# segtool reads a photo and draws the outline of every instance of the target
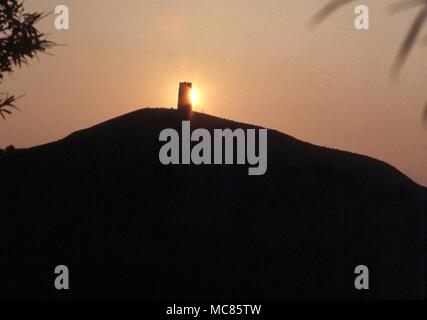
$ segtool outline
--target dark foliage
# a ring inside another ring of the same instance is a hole
[[[405,62],[410,52],[419,38],[422,30],[422,28],[427,21],[427,0],[405,0],[393,4],[390,8],[393,13],[398,12],[415,7],[420,7],[419,12],[412,24],[396,58],[393,71],[398,73]],[[354,0],[331,0],[317,13],[316,13],[312,19],[312,23],[318,24],[322,22],[333,13],[345,5],[356,1]]]
[[[11,154],[14,152],[15,152],[16,148],[12,145],[8,145],[10,146],[6,147],[5,152],[6,155]]]
[[[43,13],[31,13],[25,12],[23,1],[17,0],[0,0],[0,83],[4,78],[5,73],[13,72],[15,67],[20,67],[24,64],[28,64],[30,60],[36,57],[38,53],[46,52],[46,50],[52,47],[54,43],[48,40],[45,34],[41,33],[35,26],[38,21],[43,17]],[[3,94],[0,98],[0,116],[4,118],[6,115],[11,113],[11,108],[17,108],[14,104],[17,98],[13,95]]]
[[[424,112],[423,117],[424,123],[427,129],[427,103],[424,109]]]
[[[427,0],[402,0],[390,6],[390,11],[393,13],[400,12],[404,10],[415,8],[419,8],[419,12],[412,23],[397,55],[392,69],[393,75],[399,75],[399,74],[411,51],[414,47],[416,43],[420,38],[421,32],[427,21]],[[354,0],[331,0],[313,16],[312,23],[317,24],[322,22],[332,14],[345,5],[356,1]],[[425,125],[427,126],[427,115],[423,119]],[[423,39],[426,40],[427,36]]]

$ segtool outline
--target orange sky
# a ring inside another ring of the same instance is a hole
[[[392,17],[387,11],[388,0],[365,0],[371,11],[371,30],[357,32],[353,26],[355,4],[346,7],[316,29],[309,28],[309,19],[324,1],[316,0],[207,0],[192,1],[104,0],[100,1],[64,0],[26,0],[26,8],[50,12],[58,5],[65,4],[70,8],[71,30],[59,31],[54,28],[52,15],[40,23],[40,28],[51,35],[51,40],[68,45],[52,49],[53,56],[41,55],[39,60],[5,78],[1,91],[27,95],[17,103],[23,112],[17,112],[5,122],[0,122],[0,148],[12,144],[18,147],[27,147],[59,139],[74,131],[145,106],[175,106],[179,81],[193,81],[201,92],[201,105],[196,108],[207,113],[276,129],[312,143],[364,154],[389,162],[421,184],[427,185],[427,131],[422,128],[421,116],[427,97],[427,62],[424,47],[418,46],[411,56],[398,83],[390,81],[390,68],[396,53],[416,11],[409,11]]]

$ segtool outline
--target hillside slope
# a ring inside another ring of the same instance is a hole
[[[34,148],[18,150],[0,161],[2,172],[0,183],[1,205],[0,240],[5,249],[0,278],[0,297],[74,298],[125,297],[150,299],[257,298],[285,299],[290,298],[420,298],[425,296],[425,217],[427,210],[427,191],[391,166],[368,157],[311,145],[271,129],[268,134],[268,172],[263,176],[247,176],[247,166],[162,166],[159,161],[159,132],[168,127],[180,131],[182,119],[177,111],[168,109],[142,109],[75,133],[62,140]],[[251,126],[194,112],[191,128],[253,128]],[[54,266],[66,264],[71,271],[72,289],[67,294],[53,289]],[[363,264],[370,268],[371,290],[361,292],[354,289],[354,267]]]

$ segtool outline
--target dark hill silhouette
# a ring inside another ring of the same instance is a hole
[[[425,296],[425,224],[427,191],[387,164],[368,157],[311,145],[276,131],[268,131],[268,170],[265,176],[248,176],[247,166],[162,166],[158,159],[160,130],[173,127],[180,132],[182,118],[177,111],[168,109],[142,109],[75,133],[62,140],[30,149],[18,149],[1,158],[2,177],[0,181],[1,205],[0,241],[5,248],[0,275],[0,293],[1,297],[42,298],[142,298],[146,299],[301,298],[421,298]],[[191,128],[248,128],[252,126],[194,112]],[[70,268],[71,291],[65,293],[54,290],[54,267],[62,263]],[[358,293],[354,288],[354,267],[362,263],[370,268],[371,290]]]

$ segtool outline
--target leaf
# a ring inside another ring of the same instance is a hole
[[[418,37],[423,26],[427,20],[427,5],[426,4],[422,10],[419,13],[411,26],[409,31],[395,60],[393,68],[393,72],[396,76],[400,72],[402,67],[406,61]]]
[[[423,119],[424,126],[427,130],[427,103],[424,110]]]
[[[351,2],[353,2],[356,0],[332,0],[313,16],[311,20],[312,24],[317,25],[324,21],[327,18],[343,6]]]

